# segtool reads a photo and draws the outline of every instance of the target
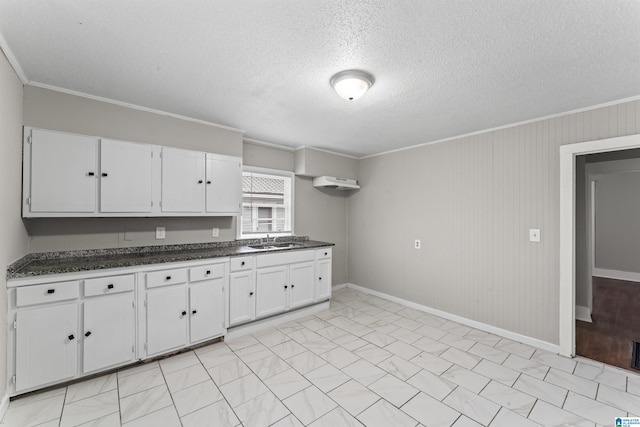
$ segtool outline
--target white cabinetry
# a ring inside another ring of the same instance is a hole
[[[315,262],[306,262],[293,264],[289,267],[290,285],[290,293],[289,308],[295,308],[310,304],[314,301],[315,294],[314,290],[315,276]]]
[[[232,258],[230,262],[229,287],[229,298],[228,322],[229,327],[254,320],[256,315],[254,278],[255,274],[254,263],[255,257],[253,256]]]
[[[331,297],[332,285],[332,248],[322,248],[317,250],[316,251],[316,270],[315,301],[320,301],[329,299]]]
[[[262,268],[257,269],[256,274],[257,300],[256,298],[256,317],[264,317],[282,312],[287,309],[288,279],[288,266],[281,265],[281,266]]]
[[[46,216],[50,213],[77,213],[90,214],[96,212],[97,179],[98,171],[97,155],[98,139],[92,137],[33,129],[25,137],[24,154],[25,170],[31,170],[31,175],[25,174],[23,181],[23,216]]]
[[[207,153],[206,156],[206,179],[205,183],[206,193],[206,213],[212,213],[234,215],[239,215],[242,196],[242,169],[241,158]]]
[[[190,269],[189,305],[190,309],[190,340],[191,344],[225,334],[225,286],[227,278],[226,264],[220,263],[219,264],[207,265]]]

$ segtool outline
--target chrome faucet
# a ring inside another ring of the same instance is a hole
[[[269,234],[267,234],[267,237],[262,239],[262,244],[266,244],[275,242],[275,237],[270,239]]]

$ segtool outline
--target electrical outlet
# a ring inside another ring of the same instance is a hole
[[[421,249],[421,240],[417,239],[415,240],[414,241],[414,248],[418,250]]]
[[[124,234],[124,238],[123,236],[124,241],[133,241],[133,233],[129,231],[125,231]]]
[[[214,228],[216,227],[212,228],[212,237],[219,237],[219,228]]]
[[[540,242],[541,240],[540,229],[529,229],[529,241],[532,242]]]
[[[165,239],[166,234],[165,227],[156,227],[156,239]]]

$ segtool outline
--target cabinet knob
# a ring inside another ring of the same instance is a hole
[[[68,339],[71,341],[75,339],[75,336],[72,334],[68,336]]]
[[[284,289],[287,289],[289,287],[286,285],[285,284]]]
[[[102,173],[101,175],[102,177],[106,177],[109,175],[106,173]]]
[[[107,287],[109,289],[113,289],[114,287],[114,285],[112,284],[108,284]]]
[[[202,184],[203,182],[203,180],[198,180],[198,184]]]
[[[192,310],[192,315],[195,315],[197,312],[197,310]]]
[[[55,289],[48,289],[47,292],[48,294],[52,294],[55,293]]]
[[[291,286],[292,290],[294,287],[293,283]]]
[[[241,264],[241,266],[244,266],[245,265],[245,261],[242,261]]]
[[[328,252],[325,252],[324,255],[327,256],[328,254]]]
[[[250,292],[249,295],[252,296],[254,295],[254,292]]]
[[[318,280],[322,280],[322,276],[321,278],[320,276]]]
[[[91,331],[87,331],[84,335],[86,336],[84,337],[89,337],[92,333]]]
[[[208,181],[207,179],[206,184],[211,184],[212,183],[209,179]]]
[[[209,271],[208,269],[205,274],[208,275],[212,274],[211,273],[210,269]]]
[[[95,173],[93,172],[89,172],[88,171],[87,176],[91,176],[90,177],[95,175]]]
[[[166,276],[165,280],[171,280],[171,276]]]
[[[183,316],[184,316],[188,313],[186,311],[182,311],[181,314]]]

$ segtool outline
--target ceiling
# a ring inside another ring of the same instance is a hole
[[[13,56],[29,84],[53,86],[245,130],[247,138],[293,147],[310,146],[360,157],[625,99],[640,96],[640,1],[636,0],[296,0],[0,0],[0,35],[9,57]],[[349,102],[337,96],[328,83],[333,73],[353,68],[365,70],[375,75],[375,85],[361,99]]]

